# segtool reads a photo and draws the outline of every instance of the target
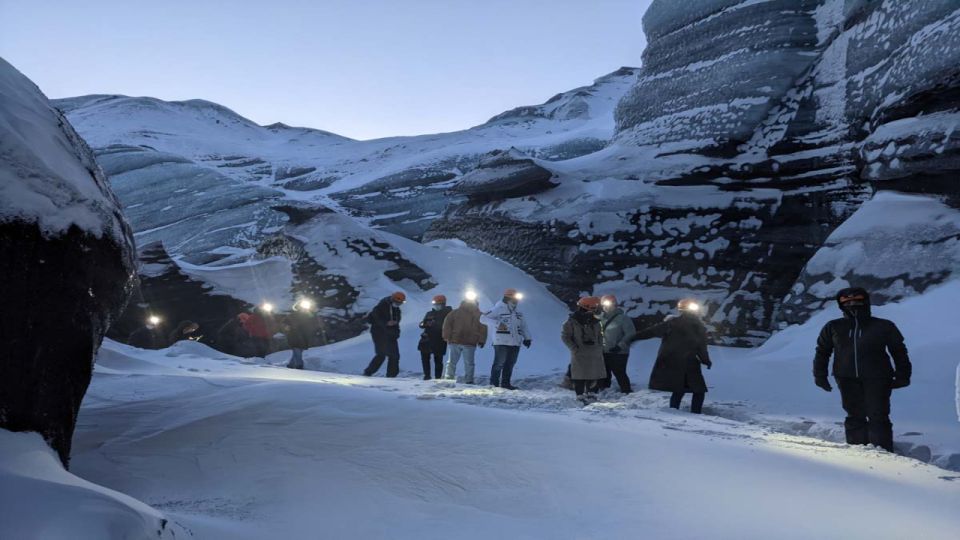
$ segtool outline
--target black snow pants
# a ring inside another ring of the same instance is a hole
[[[424,380],[430,380],[430,358],[433,357],[434,377],[436,379],[441,379],[443,375],[443,368],[444,354],[440,353],[436,350],[421,350],[422,372],[423,370]]]
[[[837,377],[836,381],[841,395],[842,405],[847,414],[845,422],[846,443],[859,445],[872,444],[892,452],[893,446],[892,424],[889,418],[892,380],[884,378],[857,378]]]
[[[705,393],[697,392],[692,393],[691,412],[697,414],[701,414],[703,405],[705,398]],[[685,392],[672,392],[670,400],[670,407],[678,410]]]
[[[626,371],[628,360],[628,354],[604,353],[604,360],[607,372],[606,378],[601,383],[601,388],[610,388],[614,376],[615,376],[621,393],[632,393],[631,383]]]
[[[387,367],[386,376],[391,378],[396,377],[399,373],[399,362],[400,356],[398,343],[398,339],[378,336],[373,338],[375,350],[375,354],[368,366],[364,371],[364,375],[368,376],[372,376],[382,367],[384,360],[387,360]]]

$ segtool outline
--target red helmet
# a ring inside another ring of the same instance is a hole
[[[598,309],[601,303],[601,299],[592,295],[587,297],[583,297],[578,300],[577,305],[578,307],[589,310],[594,310]]]
[[[401,291],[397,291],[397,292],[392,293],[391,298],[394,302],[403,303],[406,301],[406,297],[405,293]]]
[[[441,304],[446,305],[447,301],[447,298],[443,295],[437,295],[433,297],[432,303],[437,304]]]

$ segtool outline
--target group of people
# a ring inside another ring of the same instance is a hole
[[[475,294],[468,293],[456,310],[450,307],[444,294],[433,297],[432,309],[425,314],[419,325],[422,331],[418,347],[421,357],[424,380],[435,379],[455,380],[459,361],[464,360],[464,384],[475,384],[475,357],[477,348],[483,348],[488,340],[488,328],[493,327],[494,358],[490,378],[490,385],[507,389],[515,389],[511,382],[513,370],[519,357],[521,346],[529,348],[532,344],[532,334],[518,305],[523,295],[514,289],[507,289],[502,298],[490,311],[482,314]],[[395,292],[378,303],[368,316],[375,354],[363,374],[372,376],[387,362],[386,377],[396,377],[399,373],[399,347],[401,308],[407,297],[403,292]]]
[[[638,330],[631,318],[619,307],[615,296],[583,296],[562,326],[560,336],[570,353],[570,362],[562,386],[573,390],[584,405],[596,401],[598,391],[611,387],[614,377],[622,394],[634,391],[627,371],[631,342],[660,337],[661,343],[649,379],[649,389],[670,392],[670,407],[678,409],[686,393],[692,395],[690,412],[702,413],[707,387],[701,367],[711,368],[706,327],[701,319],[701,306],[691,298],[678,301],[676,313],[649,328]],[[902,335],[893,322],[872,316],[868,291],[861,288],[847,288],[835,296],[843,316],[824,325],[817,342],[813,373],[816,386],[831,392],[828,367],[833,357],[833,374],[841,394],[842,405],[847,414],[845,429],[848,444],[872,444],[892,452],[893,445],[890,403],[892,390],[910,385],[912,367]],[[474,384],[475,352],[487,343],[489,326],[493,328],[494,358],[489,385],[512,390],[511,376],[522,346],[529,348],[533,342],[526,320],[518,307],[522,295],[510,288],[489,312],[481,312],[475,294],[469,294],[456,309],[449,307],[445,295],[434,296],[432,309],[425,314],[419,326],[423,330],[419,344],[424,379],[455,379],[459,360],[464,359],[464,384]],[[387,377],[396,377],[399,372],[399,347],[401,308],[407,298],[401,291],[381,300],[368,317],[376,353],[363,374],[371,377],[387,361]]]

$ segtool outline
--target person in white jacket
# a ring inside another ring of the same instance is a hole
[[[511,383],[512,372],[518,359],[521,344],[528,349],[532,343],[532,337],[523,314],[518,310],[518,303],[522,296],[513,288],[506,290],[501,301],[496,304],[491,311],[484,314],[483,321],[494,330],[493,342],[495,354],[490,379],[490,385],[512,390],[516,388]]]

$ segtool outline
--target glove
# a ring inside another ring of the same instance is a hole
[[[819,387],[825,391],[830,392],[832,391],[832,387],[826,377],[816,377],[815,380],[815,384]]]
[[[621,351],[621,347],[620,349],[619,345],[615,345],[617,346],[612,347],[609,352],[613,354],[619,354]]]
[[[532,340],[528,339],[527,339],[523,341],[523,346],[527,348],[530,348],[532,344]]]
[[[708,359],[704,363],[708,370],[712,368],[712,361]]]
[[[892,382],[892,389],[904,388],[910,385],[910,378],[899,378],[895,377]]]
[[[483,343],[479,343],[478,346],[480,349],[484,348],[485,344]]]

